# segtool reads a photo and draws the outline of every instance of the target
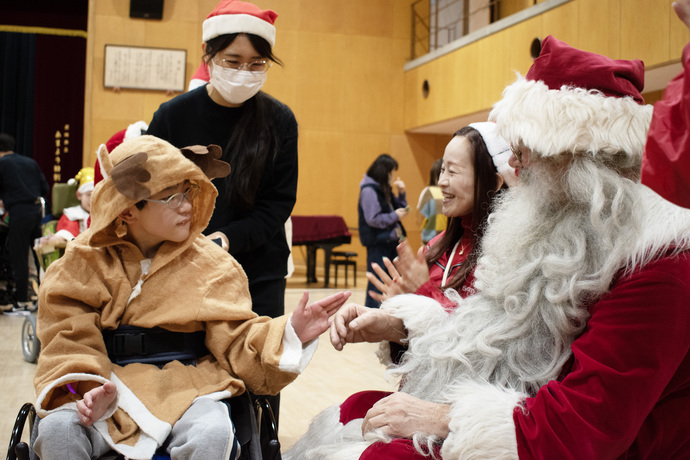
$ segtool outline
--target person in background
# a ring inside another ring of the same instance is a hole
[[[285,224],[293,209],[296,199],[298,175],[298,125],[290,108],[261,90],[273,63],[283,64],[273,53],[276,31],[274,24],[277,15],[274,11],[261,9],[250,3],[234,0],[222,0],[203,22],[203,58],[209,67],[210,82],[162,104],[154,114],[147,132],[168,141],[179,148],[191,145],[220,145],[223,150],[222,159],[232,165],[232,173],[226,178],[217,178],[213,182],[219,192],[212,217],[204,233],[212,239],[220,239],[223,247],[240,263],[248,277],[253,309],[260,315],[275,317],[283,314],[289,251],[285,233]],[[278,415],[278,399],[272,399],[271,404]]]
[[[43,210],[41,198],[47,196],[49,189],[48,184],[44,175],[36,161],[27,156],[14,152],[15,142],[13,137],[5,133],[0,133],[0,197],[9,216],[9,228],[7,240],[13,273],[16,284],[15,303],[4,313],[27,314],[33,309],[33,303],[29,298],[29,257],[33,255],[32,247],[35,239],[41,237],[41,223]]]
[[[398,177],[394,179],[394,173],[398,168],[398,162],[388,154],[381,154],[374,161],[368,169],[359,185],[360,189],[358,204],[358,218],[360,243],[367,249],[367,271],[371,270],[373,264],[383,265],[383,257],[394,258],[398,244],[405,235],[405,230],[401,221],[408,213],[405,186],[404,182]],[[379,306],[380,302],[373,298],[369,291],[379,292],[370,280],[367,286],[366,306],[374,308]],[[396,187],[398,194],[394,194],[392,185]]]
[[[62,215],[58,221],[55,234],[42,237],[39,241],[39,246],[61,243],[71,241],[78,235],[88,228],[91,204],[91,199],[94,187],[94,168],[88,167],[81,169],[76,176],[68,181],[68,184],[78,184],[76,192],[76,196],[81,204],[63,209]]]
[[[401,391],[343,411],[336,405],[317,416],[296,455],[283,458],[327,458],[332,451],[346,458],[426,458],[433,451],[446,460],[465,458],[689,458],[690,388],[690,210],[674,205],[640,183],[640,164],[653,109],[642,98],[644,67],[641,61],[617,60],[575,49],[549,35],[526,76],[509,85],[489,115],[514,151],[509,163],[519,170],[518,185],[500,196],[481,242],[481,255],[474,272],[476,293],[458,301],[452,313],[431,298],[410,294],[393,297],[382,305],[394,321],[385,329],[398,331],[395,340],[408,346],[402,362],[390,371],[401,378]],[[335,346],[376,331],[360,329],[359,318],[349,318],[331,335]],[[408,402],[414,399],[424,402],[424,413],[434,412],[433,424],[424,424]],[[382,455],[398,440],[413,440],[414,447],[388,457]]]
[[[447,222],[446,217],[441,213],[442,199],[442,193],[438,186],[438,182],[442,164],[442,159],[437,159],[432,165],[430,172],[430,176],[429,185],[422,190],[418,199],[417,209],[424,218],[421,228],[421,235],[422,243],[425,245],[432,239],[446,228]]]

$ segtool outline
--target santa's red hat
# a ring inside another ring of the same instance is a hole
[[[641,93],[644,83],[644,64],[639,60],[616,60],[594,53],[578,50],[548,35],[544,40],[541,52],[524,78],[519,76],[517,81],[504,90],[502,99],[494,105],[489,118],[497,122],[498,133],[514,146],[521,142],[536,155],[544,157],[576,152],[587,153],[597,156],[625,153],[634,161],[640,161],[652,114],[652,105],[645,105]]]
[[[271,10],[262,10],[258,7],[250,3],[236,0],[223,0],[218,4],[203,23],[203,41],[206,42],[218,36],[227,34],[240,33],[247,33],[256,35],[262,37],[269,43],[272,48],[275,44],[275,30],[274,23],[278,14]]]

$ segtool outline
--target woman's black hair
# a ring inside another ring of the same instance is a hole
[[[429,186],[434,186],[438,185],[438,184],[440,173],[442,166],[442,159],[437,159],[432,165],[431,169],[430,170],[430,175]]]
[[[488,217],[492,209],[493,201],[498,189],[499,179],[495,165],[483,139],[479,132],[470,126],[466,126],[455,133],[454,137],[463,135],[470,143],[474,153],[473,157],[474,175],[474,203],[472,215],[471,239],[473,249],[457,271],[447,282],[443,289],[450,288],[459,290],[465,282],[468,276],[476,265],[480,249],[480,244],[485,230]],[[464,230],[460,216],[448,217],[448,223],[445,233],[438,242],[431,247],[427,254],[427,261],[430,266],[438,261],[445,253],[449,252],[462,237]],[[500,189],[507,188],[505,182]]]
[[[394,158],[387,154],[381,154],[376,158],[365,174],[378,183],[385,196],[387,202],[390,202],[392,195],[392,188],[389,182],[389,176],[391,172],[398,169],[398,163]]]
[[[272,103],[266,93],[260,92],[242,104],[243,111],[223,152],[222,159],[231,165],[232,174],[224,180],[227,193],[232,205],[247,212],[253,205],[267,161],[274,162],[279,150],[279,143],[276,124],[271,112]],[[204,58],[207,62],[233,42],[239,34],[224,34],[207,41]],[[263,38],[249,33],[245,34],[259,55],[282,66],[282,61],[273,54],[270,44]]]

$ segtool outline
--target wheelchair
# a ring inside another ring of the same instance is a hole
[[[270,404],[263,398],[252,399],[248,392],[224,401],[228,405],[236,431],[235,435],[241,447],[241,452],[239,460],[281,460],[280,449],[275,422]],[[36,432],[35,428],[38,421],[35,409],[32,403],[25,403],[20,410],[15,421],[7,453],[6,460],[36,460],[37,456],[30,450],[30,445],[21,440],[24,429],[28,421],[29,439],[33,442]],[[124,459],[124,457],[113,453],[100,458],[103,460],[109,459],[117,460]],[[153,460],[162,460],[170,458],[163,454],[155,454]]]
[[[121,365],[137,362],[141,362],[161,366],[170,361],[175,360],[191,365],[195,359],[208,353],[204,345],[204,332],[185,334],[166,331],[159,328],[147,329],[130,326],[122,326],[114,331],[104,331],[104,340],[111,362]],[[280,460],[280,444],[278,440],[276,421],[270,404],[264,397],[254,397],[247,391],[242,394],[222,401],[227,404],[236,431],[235,435],[241,447],[240,460]],[[8,448],[7,460],[33,460],[37,458],[30,449],[30,445],[22,440],[24,428],[28,422],[30,444],[34,442],[38,420],[34,406],[30,403],[26,403],[21,408],[16,419]],[[117,455],[108,455],[102,459],[122,459]],[[166,455],[155,455],[154,459],[166,459]],[[152,353],[143,350],[157,350]]]

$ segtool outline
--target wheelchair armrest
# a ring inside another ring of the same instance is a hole
[[[25,443],[21,442],[21,439],[26,421],[28,418],[30,428],[33,429],[33,425],[36,414],[33,404],[29,403],[25,403],[20,410],[15,421],[9,444],[7,456],[7,460],[13,460],[17,459],[22,460],[29,460],[28,447]]]
[[[270,404],[267,399],[259,397],[255,401],[256,410],[259,417],[259,425],[261,433],[261,446],[264,459],[273,460],[281,460],[280,449],[280,443],[278,437],[278,431],[273,411]]]
[[[242,394],[223,401],[228,405],[235,430],[235,435],[241,447],[242,454],[239,459],[246,460],[262,460],[259,428],[254,410],[249,393],[246,392]]]

